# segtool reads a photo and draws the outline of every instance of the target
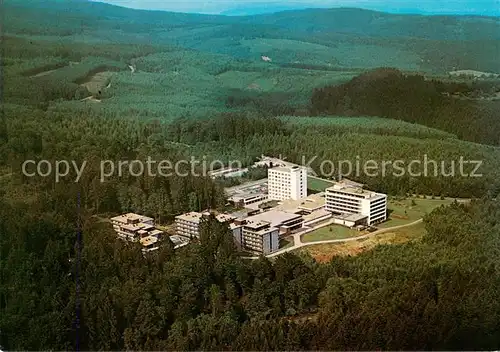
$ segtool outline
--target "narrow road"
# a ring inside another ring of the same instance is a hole
[[[308,246],[322,244],[342,243],[355,241],[367,238],[389,232],[403,228],[410,227],[418,224],[424,221],[420,219],[411,223],[378,230],[364,235],[343,239],[328,240],[309,242],[305,243],[301,241],[301,235],[316,229],[313,229],[293,234],[294,240],[294,245],[290,247],[274,252],[266,256],[267,258],[271,258],[282,254],[288,252],[292,251]],[[243,257],[243,259],[255,260],[260,257]],[[321,227],[328,226],[329,225],[324,225]]]

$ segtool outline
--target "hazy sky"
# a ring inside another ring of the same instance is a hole
[[[462,14],[477,14],[495,16],[500,15],[500,0],[388,0],[384,1],[378,0],[276,0],[267,1],[261,0],[189,0],[100,0],[107,3],[141,9],[148,9],[217,14],[236,9],[246,9],[250,12],[268,12],[274,10],[282,10],[286,8],[328,7],[358,7],[389,12],[416,13],[428,13],[439,14],[443,13]]]

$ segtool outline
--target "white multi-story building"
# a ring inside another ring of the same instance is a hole
[[[385,221],[387,218],[387,195],[370,191],[363,189],[362,185],[351,183],[347,181],[337,182],[333,187],[326,189],[326,205],[325,209],[335,214],[359,214],[366,217],[366,225],[371,225]]]
[[[263,254],[268,254],[279,250],[279,237],[289,235],[292,231],[302,227],[303,220],[301,215],[279,211],[269,211],[260,213],[251,216],[237,217],[233,215],[225,214],[220,214],[215,217],[219,222],[227,224],[228,228],[231,232],[236,246],[240,249],[244,249],[254,253]],[[199,238],[200,234],[200,223],[203,217],[209,215],[209,213],[190,212],[176,217],[176,223],[177,235],[184,237]]]
[[[154,219],[144,216],[137,214],[131,213],[127,213],[110,219],[114,229],[117,233],[120,238],[133,242],[138,242],[142,238],[150,236],[158,237],[164,233],[154,227]]]
[[[119,238],[132,242],[140,242],[143,247],[143,253],[154,251],[159,249],[160,243],[164,232],[156,228],[154,224],[154,219],[134,213],[129,213],[111,218],[112,225]]]
[[[177,235],[190,238],[191,239],[200,237],[200,223],[203,217],[211,215],[207,212],[203,213],[195,212],[188,213],[177,216],[175,221],[176,225],[176,229]],[[238,227],[233,225],[232,222],[236,217],[226,214],[220,214],[215,216],[217,220],[222,223],[227,223],[232,232],[235,239],[237,246],[241,241],[241,229]]]
[[[259,220],[254,221],[252,220],[248,220],[241,226],[242,244],[243,248],[252,252],[265,255],[277,251],[279,248],[279,235],[280,229],[272,226],[270,222]]]
[[[307,197],[307,169],[299,166],[294,166],[290,167],[279,167],[268,169],[268,189],[269,199],[274,200],[298,200]]]

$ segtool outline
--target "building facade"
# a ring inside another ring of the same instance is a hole
[[[195,238],[199,238],[199,227],[200,221],[202,217],[202,214],[197,212],[192,212],[180,215],[175,218],[175,226],[177,235],[185,237],[192,239]]]
[[[210,214],[206,212],[205,213],[195,212],[188,213],[177,216],[175,221],[176,231],[177,235],[180,236],[192,239],[200,237],[200,222],[204,216],[209,216]],[[241,228],[238,226],[234,226],[233,221],[235,217],[228,214],[220,214],[215,216],[219,222],[228,224],[228,227],[231,231],[233,235],[235,242],[237,246],[241,245]]]
[[[128,213],[115,217],[111,218],[111,222],[116,233],[117,233],[118,237],[124,240],[132,242],[139,242],[143,247],[142,251],[145,253],[157,250],[160,248],[162,237],[164,232],[156,228],[154,224],[154,219],[137,214],[132,213]]]
[[[134,242],[138,242],[142,238],[152,235],[159,237],[162,233],[162,231],[157,230],[154,225],[154,219],[144,216],[137,214],[131,213],[127,213],[110,219],[113,226],[113,228],[120,238],[129,241]]]
[[[326,210],[335,214],[360,214],[366,216],[366,224],[371,225],[385,221],[387,218],[387,195],[366,190],[361,187],[363,186],[348,184],[349,183],[337,182],[334,186],[327,189],[326,192]]]
[[[307,197],[307,169],[299,166],[295,166],[291,167],[279,167],[268,169],[268,189],[269,199],[282,201],[291,199],[296,200],[302,199]]]
[[[271,223],[264,221],[247,221],[245,220],[241,227],[242,243],[242,248],[254,253],[267,255],[278,250],[279,248],[279,228],[273,227],[272,228]]]

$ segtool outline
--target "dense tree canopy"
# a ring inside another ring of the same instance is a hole
[[[457,135],[461,138],[475,142],[496,145],[500,144],[497,132],[500,128],[499,121],[497,117],[499,107],[498,101],[484,102],[461,99],[449,95],[462,94],[474,95],[486,88],[476,84],[468,85],[464,83],[448,83],[433,80],[429,81],[418,75],[404,75],[396,69],[379,69],[361,75],[342,85],[316,89],[311,99],[311,109],[313,115],[323,114],[332,115],[359,116],[377,116],[417,123],[447,131]],[[500,85],[495,87],[489,87],[495,92],[500,91]]]

